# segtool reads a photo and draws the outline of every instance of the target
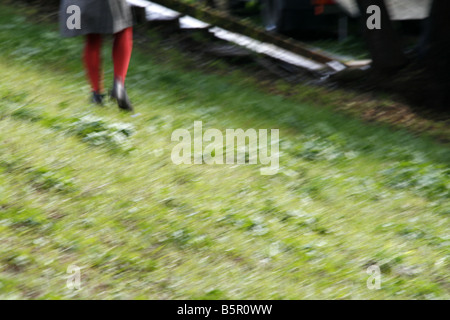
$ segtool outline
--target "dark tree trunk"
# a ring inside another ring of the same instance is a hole
[[[400,39],[393,27],[384,0],[357,0],[358,5],[361,13],[362,24],[363,30],[363,34],[368,44],[369,49],[373,62],[373,66],[377,71],[386,72],[392,71],[401,68],[407,64],[407,59],[402,49]],[[372,15],[367,13],[367,8],[372,5],[377,5],[381,10],[381,29],[377,29],[369,30],[366,25],[367,19]]]

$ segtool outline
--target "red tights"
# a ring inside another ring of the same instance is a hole
[[[99,34],[87,34],[84,52],[84,62],[87,74],[93,91],[100,93],[102,89],[101,60],[101,56],[102,36]],[[132,26],[115,34],[114,35],[114,41],[112,54],[114,63],[114,78],[124,83],[126,77],[132,50],[133,42],[133,35]]]

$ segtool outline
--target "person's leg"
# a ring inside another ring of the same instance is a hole
[[[132,51],[133,43],[133,30],[131,26],[119,32],[114,35],[113,55],[114,65],[114,76],[115,80],[119,80],[124,85],[128,69]]]
[[[86,39],[84,53],[84,62],[88,78],[91,85],[92,90],[94,94],[100,94],[102,89],[101,60],[101,54],[102,36],[99,34],[87,34]]]
[[[119,32],[114,35],[113,55],[114,65],[114,84],[111,96],[117,100],[120,109],[128,111],[133,111],[133,108],[129,99],[124,85],[127,73],[132,51],[133,41],[133,31],[132,26]]]

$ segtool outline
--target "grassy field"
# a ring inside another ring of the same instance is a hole
[[[24,10],[0,5],[0,212],[0,298],[70,299],[96,298],[103,299],[401,299],[449,299],[450,233],[450,192],[449,148],[425,137],[379,125],[369,124],[335,112],[327,106],[302,101],[301,96],[314,94],[313,88],[297,94],[297,100],[263,92],[237,72],[220,76],[185,67],[182,54],[167,51],[167,59],[155,58],[151,52],[134,51],[127,84],[138,114],[120,113],[112,102],[102,108],[89,104],[87,86],[80,59],[82,39],[61,39],[54,24],[28,22]],[[260,176],[260,165],[174,165],[170,157],[173,146],[171,135],[176,128],[192,129],[194,121],[203,121],[204,129],[251,128],[278,128],[280,132],[280,172],[272,176]],[[381,290],[368,290],[366,269],[375,263],[381,268]],[[66,286],[69,265],[81,267],[81,290],[70,290]],[[109,49],[104,48],[106,85],[113,81]]]

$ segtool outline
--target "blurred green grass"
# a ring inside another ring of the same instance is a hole
[[[0,298],[199,299],[296,299],[313,298],[366,299],[389,298],[446,299],[450,298],[449,277],[449,149],[424,136],[420,137],[379,125],[370,125],[312,103],[299,103],[281,96],[263,93],[238,73],[224,76],[213,75],[183,67],[183,55],[169,51],[163,63],[149,52],[134,51],[127,84],[139,116],[120,113],[112,103],[100,109],[88,103],[88,89],[80,59],[82,39],[60,39],[54,24],[29,22],[20,9],[0,5],[0,74],[0,290]],[[281,165],[279,175],[261,177],[258,166],[176,166],[170,161],[172,131],[177,128],[191,129],[195,120],[202,120],[204,128],[280,128]],[[82,267],[81,291],[66,289],[67,268],[70,264]],[[368,290],[366,267],[375,263],[382,267],[381,290]],[[104,51],[106,84],[112,80],[110,54],[107,44]],[[307,87],[297,98],[319,93]],[[117,140],[115,135],[129,129],[130,133]]]

